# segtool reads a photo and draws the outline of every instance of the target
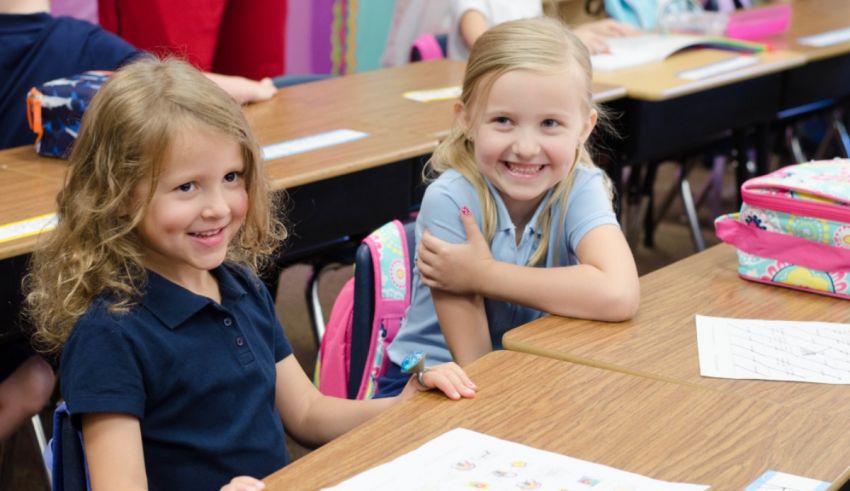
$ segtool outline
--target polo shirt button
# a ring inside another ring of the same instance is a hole
[[[240,347],[244,345],[244,339],[240,336],[241,337],[236,337],[235,341],[236,345]]]
[[[232,319],[230,318],[225,318],[223,322],[225,326],[230,327],[232,324]]]

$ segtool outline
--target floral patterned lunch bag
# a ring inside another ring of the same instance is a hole
[[[720,239],[736,247],[739,261],[738,274],[749,280],[850,299],[850,159],[837,159],[789,166],[769,174],[748,180],[742,186],[743,205],[740,212],[721,216],[715,221],[716,233]]]

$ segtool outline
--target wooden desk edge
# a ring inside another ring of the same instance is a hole
[[[438,146],[438,139],[432,139],[415,146],[407,148],[403,151],[389,153],[376,160],[357,160],[347,165],[337,165],[330,169],[320,168],[310,172],[301,173],[297,176],[285,177],[273,180],[272,187],[275,191],[312,183],[360,171],[391,164],[396,162],[429,154]],[[265,165],[275,164],[284,165],[283,159],[265,161]]]
[[[639,100],[654,102],[664,101],[676,97],[693,94],[710,89],[783,71],[801,66],[807,62],[806,57],[797,52],[782,51],[782,59],[761,60],[755,65],[722,73],[712,77],[687,82],[660,90],[651,90],[638,87],[629,87],[625,84],[626,97]],[[617,84],[616,80],[605,80],[596,80],[595,83],[610,84]]]
[[[662,91],[658,100],[662,100],[689,94],[725,85],[728,82],[737,82],[752,79],[805,65],[805,58],[800,55],[790,58],[769,63],[760,63],[740,70],[735,70],[705,79],[694,81],[690,84],[686,84],[670,88]]]
[[[608,86],[608,84],[603,84],[607,86],[598,92],[594,91],[593,96],[593,101],[600,104],[623,98],[627,96],[627,92],[625,88],[621,86]]]

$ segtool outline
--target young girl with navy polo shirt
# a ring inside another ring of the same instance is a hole
[[[61,391],[76,425],[82,430],[92,489],[262,489],[261,481],[241,475],[266,476],[288,463],[283,426],[296,438],[309,444],[322,444],[383,410],[395,401],[348,401],[321,396],[299,366],[277,320],[272,299],[254,272],[286,233],[277,219],[255,139],[238,105],[228,95],[187,64],[174,60],[145,59],[120,69],[98,93],[84,117],[63,190],[57,197],[59,224],[33,258],[27,300],[39,340],[47,350],[62,351],[60,369]],[[443,365],[411,381],[400,395],[402,399],[435,386],[454,399],[474,396],[474,386],[457,365]]]
[[[440,176],[427,187],[415,227],[418,244],[410,308],[407,317],[388,351],[394,366],[379,383],[379,394],[397,394],[405,382],[397,367],[410,352],[424,351],[430,364],[454,360],[462,366],[499,347],[504,332],[548,313],[617,322],[634,316],[639,304],[639,284],[634,260],[612,210],[610,184],[602,171],[594,165],[585,145],[596,123],[599,111],[592,99],[591,66],[588,50],[571,31],[555,20],[542,18],[507,22],[486,31],[474,45],[467,66],[454,128],[434,153],[428,167]]]

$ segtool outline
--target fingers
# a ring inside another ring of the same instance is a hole
[[[270,78],[265,78],[256,83],[254,94],[254,101],[260,101],[267,100],[273,97],[277,90]]]
[[[256,491],[265,489],[265,484],[261,481],[255,478],[248,476],[239,476],[232,479],[231,482],[221,488],[221,491]]]
[[[579,37],[589,50],[591,54],[597,54],[608,53],[610,50],[609,46],[605,37],[588,30],[578,33]]]
[[[484,240],[475,218],[467,207],[465,206],[460,209],[460,217],[466,233],[467,241],[470,242],[478,242]]]
[[[427,388],[436,388],[440,390],[448,397],[453,400],[457,400],[461,398],[469,398],[474,397],[477,386],[473,383],[462,369],[456,363],[447,363],[430,368],[425,372],[422,378]]]
[[[605,23],[604,27],[605,27],[607,35],[612,36],[634,36],[640,34],[640,30],[632,25],[608,19]]]

